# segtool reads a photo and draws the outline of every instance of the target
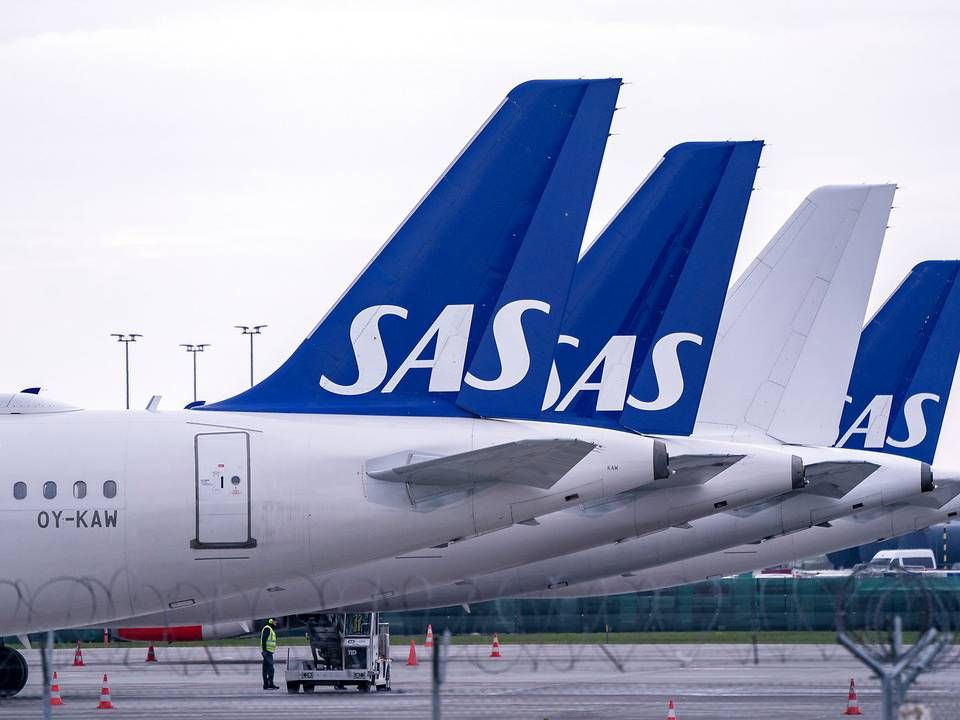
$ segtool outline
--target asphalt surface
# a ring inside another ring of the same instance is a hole
[[[667,699],[674,698],[678,720],[751,717],[782,720],[836,718],[846,709],[848,680],[855,677],[864,716],[879,718],[879,685],[859,663],[837,646],[760,646],[759,665],[754,665],[752,647],[736,645],[502,645],[503,658],[489,658],[489,646],[453,646],[441,700],[443,718],[568,718],[579,717],[667,718]],[[388,693],[322,690],[310,695],[261,690],[259,655],[255,647],[158,648],[159,663],[144,663],[144,649],[115,647],[108,649],[85,649],[86,668],[72,668],[73,651],[57,650],[54,661],[65,706],[52,708],[54,716],[69,718],[265,718],[425,718],[431,714],[430,652],[418,647],[420,666],[406,667],[408,647],[393,647],[393,691]],[[935,718],[960,717],[960,667],[950,667],[923,677],[918,696],[933,707]],[[42,718],[39,654],[26,652],[32,674],[29,684],[18,697],[0,701],[0,718]],[[97,711],[102,674],[107,673],[115,711]],[[277,663],[277,684],[283,686],[284,664]],[[301,647],[292,650],[293,656],[307,652]],[[287,657],[281,647],[276,658]]]

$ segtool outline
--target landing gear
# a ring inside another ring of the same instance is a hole
[[[11,697],[19,693],[26,684],[28,676],[28,666],[26,660],[17,650],[4,646],[0,646],[0,698]]]

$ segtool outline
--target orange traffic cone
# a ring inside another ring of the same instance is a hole
[[[854,683],[854,679],[851,678],[849,686],[847,707],[844,715],[862,715],[859,705]]]
[[[668,711],[667,720],[677,720],[677,714],[676,716],[674,701],[670,698],[668,704]]]
[[[50,689],[51,695],[50,706],[61,706],[65,704],[61,698],[58,677],[58,673],[54,671]]]
[[[108,685],[108,679],[106,674],[104,674],[102,684],[100,699],[97,709],[103,710],[104,709],[115,709],[115,706],[112,704],[110,692]]]
[[[492,649],[489,657],[493,658],[497,658],[502,657],[500,650],[500,643],[496,632],[493,636]]]
[[[81,645],[80,640],[77,640],[77,646],[75,651],[75,655],[73,663],[73,667],[84,667],[85,665],[82,654]]]
[[[426,635],[426,639],[424,645],[425,648],[433,648],[433,641],[434,637],[433,635],[432,624],[428,624],[427,632]]]
[[[410,645],[407,662],[407,666],[417,666],[418,664],[414,640],[410,640]]]
[[[150,644],[148,648],[146,657],[145,662],[158,662],[153,644]]]

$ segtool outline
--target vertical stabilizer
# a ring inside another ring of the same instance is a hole
[[[514,417],[517,408],[530,408],[529,418],[539,413],[589,213],[607,137],[596,132],[597,127],[609,126],[620,84],[599,83],[589,88],[563,148],[494,310],[493,318],[484,331],[457,399],[458,405],[482,416]]]
[[[201,408],[211,410],[408,415],[465,415],[455,402],[475,350],[503,294],[510,273],[531,233],[552,232],[558,257],[572,250],[575,259],[583,231],[564,214],[588,206],[594,189],[578,173],[599,164],[608,132],[620,79],[531,81],[515,88],[320,323],[281,367],[255,387],[233,398]],[[529,287],[542,287],[544,283],[533,278]],[[544,263],[544,274],[556,269]]]
[[[893,197],[894,185],[828,186],[811,193],[731,289],[725,305],[697,421],[697,432],[747,440],[771,439],[786,443],[829,445],[834,442]]]
[[[960,351],[960,285],[957,281],[960,261],[927,261],[916,266],[875,315],[862,332],[840,427],[839,447],[882,451],[933,463]]]
[[[672,148],[591,246],[577,267],[545,403],[544,418],[595,424],[623,425],[638,430],[689,433],[693,426],[700,391],[729,279],[762,147],[761,141],[685,143]]]

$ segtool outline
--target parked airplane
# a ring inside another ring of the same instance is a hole
[[[833,415],[832,439],[836,437],[846,388],[857,345],[836,331],[863,317],[893,188],[864,186],[816,191],[798,210],[731,291],[721,323],[721,337],[710,365],[697,431],[772,442],[760,422],[776,417],[782,440],[823,437],[823,415]],[[486,575],[470,573],[473,568],[465,562],[455,583],[442,589],[422,581],[415,592],[394,592],[374,604],[380,608],[439,606],[565,587],[585,580],[703,554],[805,528],[856,512],[894,505],[913,495],[933,490],[933,477],[928,462],[874,453],[789,444],[789,449],[803,458],[810,487],[687,524],[677,522],[655,534],[637,539],[626,537],[569,556],[556,553],[540,562],[516,563]],[[874,229],[872,236],[849,218],[852,211],[866,208],[871,195],[882,198],[879,216],[860,218]],[[881,392],[899,384],[903,367],[890,372],[870,374],[871,386]],[[850,233],[849,242],[839,241],[836,229],[823,224],[823,216],[833,218]],[[721,408],[731,423],[710,422],[714,408]],[[475,539],[466,545],[496,544],[496,537]],[[845,375],[843,386],[825,375],[831,373]],[[935,278],[910,285],[940,286]],[[799,390],[806,385],[817,395],[811,399]],[[744,365],[754,374],[753,385],[742,371]],[[744,350],[750,358],[737,365],[736,360]],[[902,303],[899,294],[890,301],[895,306]],[[542,519],[545,526],[555,521],[549,517]],[[723,393],[724,404],[715,400]]]
[[[479,594],[477,583],[491,572],[492,587],[503,589],[496,579],[543,565],[589,569],[615,546],[627,547],[647,540],[624,542],[630,538],[686,523],[711,513],[738,507],[737,496],[750,497],[749,485],[764,473],[750,475],[749,463],[741,461],[695,489],[674,487],[668,492],[654,486],[607,501],[582,505],[578,513],[567,512],[544,516],[535,528],[519,526],[465,542],[399,557],[404,562],[382,561],[331,575],[285,581],[283,597],[256,592],[189,610],[141,619],[160,626],[176,622],[216,624],[288,610],[299,612],[353,602],[355,607],[397,608],[459,603],[498,595]],[[816,300],[839,312],[840,325],[852,315],[854,323],[861,323],[892,194],[890,186],[822,189],[805,202],[762,256],[764,271],[770,275],[768,289],[738,310],[755,324],[755,309],[778,304],[774,291],[782,289],[780,313],[792,319],[803,305],[815,316],[807,291],[820,275],[828,275],[827,287],[817,287]],[[590,318],[601,318],[601,334],[623,337],[625,326],[644,328],[650,338],[658,336],[646,325],[648,318],[634,308],[647,297],[643,274],[618,253],[643,251],[660,259],[676,248],[669,243],[647,248],[648,235],[631,236],[623,231],[637,207],[644,207],[641,189],[585,256],[577,273],[570,307],[583,318],[581,328],[565,319],[564,334],[573,338],[580,329],[590,333]],[[810,449],[820,486],[853,485],[878,467],[858,459]],[[883,471],[890,500],[920,491],[923,486],[921,465],[887,461]],[[695,244],[683,249],[693,259],[669,273],[671,277],[685,278],[688,287],[710,288]],[[663,331],[676,328],[669,323],[698,300],[678,294],[676,301],[656,315]],[[616,269],[634,279],[634,287],[644,288],[636,301],[625,300]],[[591,294],[576,292],[580,278],[596,278],[595,267],[613,268],[607,283],[584,283]],[[728,494],[711,507],[698,508],[693,499],[714,489]],[[688,431],[693,427],[699,393],[695,392],[691,411],[670,418]],[[834,251],[827,256],[834,265],[798,262],[797,256],[822,257],[817,242]],[[596,349],[611,345],[600,335],[580,362],[595,365]],[[794,282],[792,295],[778,285],[781,274],[808,273]],[[595,408],[581,402],[575,422],[595,422]],[[773,447],[752,447],[753,462],[767,454],[777,455]],[[598,288],[618,288],[612,303]],[[601,547],[568,556],[575,545]],[[666,439],[671,447],[696,440]],[[851,364],[856,342],[847,342]],[[766,489],[764,500],[783,493]],[[602,395],[603,373],[594,394]],[[842,388],[836,411],[842,406]]]
[[[609,376],[616,360],[620,409],[609,419],[582,412],[588,403],[578,402],[569,419],[576,423],[613,426],[628,397],[627,379],[655,359],[654,373],[668,378],[679,370],[675,336],[696,336],[698,354],[686,382],[681,378],[679,395],[654,412],[661,412],[681,400],[687,404],[686,417],[676,415],[690,430],[713,340],[762,146],[759,142],[686,143],[671,150],[603,232],[578,265],[560,342],[575,345],[579,355],[569,353],[562,359],[586,380],[602,364],[598,391],[589,392],[594,398],[609,395]],[[803,483],[802,469],[791,454],[760,449],[750,454],[729,455],[719,443],[677,440],[669,447],[673,472],[668,485],[654,483],[641,503],[637,498],[562,516],[541,529],[519,525],[485,537],[483,544],[455,543],[429,549],[433,583],[449,582],[467,567],[483,572],[636,534],[639,528],[657,528],[669,518],[681,522],[798,488]],[[298,580],[280,577],[275,581],[286,590],[270,595],[273,615],[314,609],[324,603],[365,600],[371,595],[370,583],[403,585],[421,567],[414,554]],[[243,596],[235,599],[217,598],[214,608],[182,611],[142,620],[164,626],[182,616],[194,617],[206,612],[247,618],[251,609]],[[541,397],[510,396],[496,401],[499,412],[525,405],[534,418],[541,413]],[[492,412],[485,396],[472,395],[466,400],[474,410]],[[625,341],[616,359],[611,353],[610,337]],[[624,287],[633,283],[636,301],[622,301]],[[548,396],[557,389],[558,371],[554,364]],[[664,372],[660,349],[667,345],[672,348]],[[562,422],[568,415],[551,410],[550,420]],[[331,592],[319,598],[315,591],[320,584]],[[438,488],[432,497],[439,503],[441,494]]]
[[[509,526],[562,508],[611,496],[668,477],[667,454],[661,441],[600,428],[483,420],[455,403],[463,384],[490,392],[539,383],[543,393],[620,83],[615,80],[531,81],[514,89],[351,287],[284,365],[248,393],[196,412],[85,412],[26,393],[0,397],[0,440],[5,458],[0,473],[0,535],[7,550],[0,586],[0,633],[13,634],[96,623],[179,607],[230,591],[263,587],[268,575],[318,573]],[[0,695],[18,692],[27,678],[25,662],[11,647],[0,649]],[[478,352],[491,344],[499,353],[499,372],[490,365],[496,354]],[[439,484],[446,494],[438,506],[429,498]]]
[[[838,508],[856,498],[863,505],[840,515],[831,507],[831,498],[797,495],[753,513],[706,518],[686,531],[672,529],[627,546],[611,548],[605,556],[591,555],[589,570],[584,572],[585,558],[574,559],[544,585],[544,571],[535,576],[525,567],[528,577],[511,579],[510,586],[516,593],[531,591],[541,596],[610,594],[662,587],[760,568],[896,536],[954,518],[960,510],[960,484],[956,473],[938,472],[938,487],[930,493],[918,493],[891,503],[884,488],[869,485],[872,477],[834,503]],[[867,325],[862,334],[849,387],[848,408],[841,426],[839,445],[854,437],[867,438],[871,432],[881,437],[882,452],[928,463],[933,461],[960,353],[960,261],[931,261],[918,264]],[[872,418],[861,409],[872,407],[880,416]],[[878,434],[875,423],[881,423],[885,429]]]

